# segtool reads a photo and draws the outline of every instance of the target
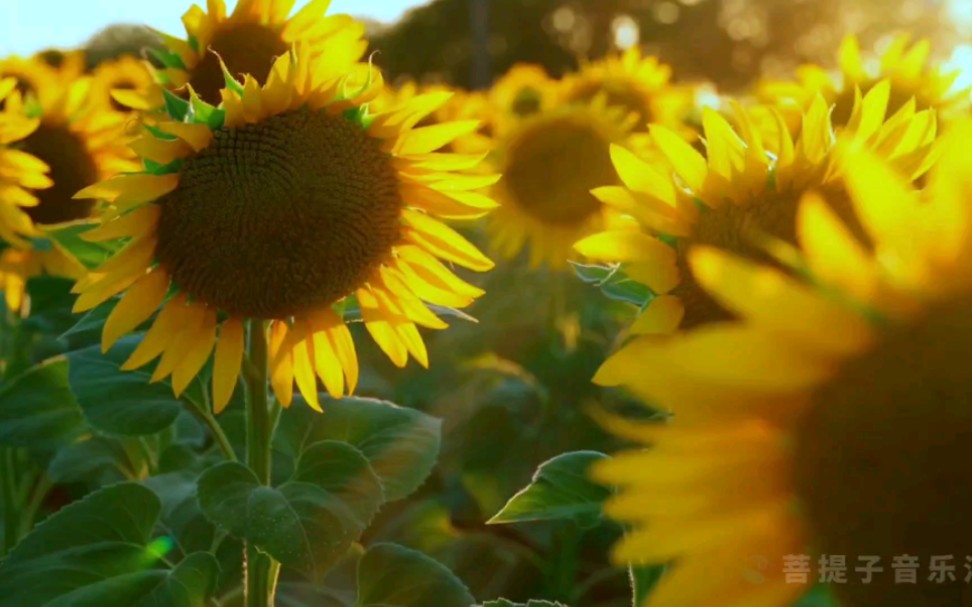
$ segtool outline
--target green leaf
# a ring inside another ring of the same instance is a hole
[[[238,538],[250,541],[284,565],[296,569],[312,580],[317,580],[346,553],[370,522],[382,501],[382,487],[363,454],[349,445],[333,441],[323,441],[308,448],[301,457],[292,478],[277,488],[262,486],[252,471],[237,462],[220,464],[204,472],[198,483],[198,499],[203,512],[214,523]]]
[[[588,476],[588,469],[594,463],[608,457],[603,454],[591,451],[579,451],[562,454],[541,464],[529,485],[512,497],[502,509],[488,523],[495,524],[545,520],[572,520],[583,526],[592,526],[597,524],[601,518],[602,504],[610,495],[609,489],[591,481]]]
[[[159,514],[160,501],[149,489],[134,483],[122,483],[98,491],[64,508],[39,525],[19,543],[0,565],[0,607],[96,607],[107,605],[202,607],[206,601],[212,569],[205,556],[187,559],[184,566],[169,572],[159,563],[168,544],[164,537],[150,543],[150,535]]]
[[[63,333],[60,337],[67,345],[67,352],[100,343],[101,335],[104,324],[116,304],[114,300],[110,301],[100,305],[81,316],[73,326]]]
[[[337,440],[354,446],[369,459],[372,468],[383,484],[385,501],[400,500],[415,491],[429,475],[438,455],[441,438],[441,421],[416,410],[403,408],[386,401],[360,398],[345,398],[340,400],[322,399],[323,414],[314,412],[305,406],[293,406],[281,420],[277,435],[277,449],[295,458],[305,446],[323,440]]]
[[[136,436],[152,434],[162,431],[174,422],[182,409],[182,403],[174,397],[170,384],[164,382],[149,384],[151,374],[145,370],[123,371],[119,368],[136,347],[141,335],[131,335],[124,338],[106,354],[102,354],[98,345],[92,346],[68,353],[70,386],[86,417],[93,426],[109,434]]]
[[[160,498],[162,502],[160,525],[176,542],[179,548],[185,553],[207,550],[212,544],[216,532],[212,524],[201,511],[197,497],[197,475],[186,471],[154,476],[145,480],[144,484],[155,492]]]
[[[68,383],[68,363],[62,358],[47,361],[31,368],[0,389],[0,444],[35,449],[46,449],[68,444],[86,430],[84,418],[70,390]]]
[[[119,249],[121,244],[115,241],[103,242],[89,242],[81,239],[81,235],[99,225],[91,222],[65,224],[45,230],[45,234],[88,268],[93,268],[100,265]]]
[[[60,449],[48,465],[48,473],[52,481],[56,483],[89,482],[96,486],[102,486],[126,480],[137,475],[139,471],[137,467],[144,465],[144,461],[132,462],[132,453],[139,453],[134,450],[128,451],[119,439],[100,436],[89,436],[83,440]]]
[[[355,607],[428,607],[432,605],[439,607],[468,607],[476,601],[463,583],[443,565],[420,552],[392,544],[378,544],[371,547],[361,559],[358,569],[358,597]]]
[[[136,603],[136,607],[206,607],[208,598],[214,594],[220,570],[215,557],[209,553],[198,552],[189,555],[157,585],[151,594]]]
[[[544,600],[530,600],[526,603],[515,603],[505,599],[499,599],[497,600],[489,601],[474,607],[566,607],[562,604],[557,602],[552,602]]]

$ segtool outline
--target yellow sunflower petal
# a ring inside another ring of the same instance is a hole
[[[229,318],[221,327],[215,351],[212,381],[213,387],[213,401],[214,413],[219,414],[226,408],[238,383],[245,346],[245,335],[243,322],[236,318]]]
[[[156,269],[135,282],[114,308],[106,320],[103,328],[101,346],[103,352],[107,352],[117,340],[149,318],[159,307],[166,297],[171,279],[163,269]]]
[[[671,295],[663,295],[655,298],[633,323],[630,330],[633,335],[665,335],[674,333],[678,328],[684,314],[684,305],[680,299]]]

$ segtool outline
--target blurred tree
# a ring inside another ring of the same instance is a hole
[[[137,57],[147,57],[144,50],[148,48],[162,48],[162,43],[158,36],[149,28],[141,25],[127,24],[114,24],[103,29],[90,38],[83,48],[86,56],[87,69],[91,70],[103,62],[117,59],[125,55],[131,55]]]
[[[633,19],[639,26],[641,43],[674,67],[680,80],[708,80],[727,90],[743,88],[764,72],[782,74],[803,61],[833,65],[839,40],[848,32],[861,34],[866,47],[883,35],[902,28],[935,41],[940,54],[952,48],[948,20],[943,17],[946,0],[437,0],[408,13],[399,23],[371,35],[373,47],[382,52],[377,60],[387,71],[390,80],[405,76],[425,81],[443,81],[466,87],[473,86],[474,45],[471,11],[475,1],[488,6],[486,47],[494,77],[518,62],[542,63],[554,76],[577,67],[579,57],[597,58],[614,49],[619,18]]]

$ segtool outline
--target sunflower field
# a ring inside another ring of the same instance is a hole
[[[185,31],[163,33],[155,24],[111,23],[82,46],[63,45],[0,58],[0,607],[972,607],[972,0],[438,0],[420,3],[390,25],[340,13],[326,0],[165,0]]]

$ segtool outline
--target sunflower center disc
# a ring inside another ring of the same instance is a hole
[[[538,113],[541,108],[541,103],[542,97],[540,91],[530,87],[523,87],[514,98],[511,110],[516,116],[525,117]]]
[[[601,203],[589,192],[594,188],[619,183],[610,157],[609,142],[594,126],[571,117],[564,117],[551,121],[543,122],[526,131],[509,147],[507,165],[503,178],[518,207],[541,222],[561,226],[580,225],[601,208]]]
[[[216,105],[221,101],[220,90],[226,86],[220,62],[221,57],[231,75],[249,74],[262,84],[266,82],[273,64],[274,59],[287,52],[288,46],[277,33],[262,25],[250,23],[245,23],[224,28],[215,33],[209,47],[209,51],[205,52],[199,64],[193,69],[190,84],[199,96],[206,102]]]
[[[968,366],[972,356],[972,301],[967,299],[931,309],[923,318],[893,330],[871,352],[845,364],[838,376],[816,391],[812,407],[797,430],[794,470],[797,491],[802,499],[816,548],[823,554],[845,555],[850,568],[849,583],[833,586],[849,605],[863,606],[969,605],[972,594],[964,580],[966,555],[972,555],[972,406],[972,378]],[[902,554],[919,558],[920,568],[916,585],[896,583],[892,560]],[[860,556],[880,556],[884,573],[876,574],[871,584],[863,584],[853,570]],[[930,582],[932,557],[950,556],[957,582]]]
[[[769,195],[765,201],[755,201],[746,207],[728,202],[716,209],[706,209],[701,212],[693,236],[679,241],[678,260],[682,281],[673,293],[681,298],[685,306],[685,314],[681,327],[686,329],[712,322],[728,320],[733,316],[713,299],[695,280],[687,263],[687,251],[695,245],[705,245],[732,252],[740,256],[770,265],[779,265],[762,247],[761,241],[767,236],[796,245],[796,217],[799,201],[805,193],[801,190]],[[862,242],[867,241],[864,232],[852,209],[850,200],[844,188],[830,188],[823,193],[825,199],[846,227]]]
[[[369,137],[359,124],[323,112],[303,109],[268,118],[259,124],[218,130],[211,145],[182,165],[179,188],[161,199],[162,212],[159,222],[157,256],[177,285],[192,297],[239,317],[283,318],[335,302],[362,284],[399,239],[402,202],[399,192],[397,174],[377,140]]]
[[[23,150],[39,158],[50,167],[49,177],[55,182],[51,188],[33,191],[39,202],[37,206],[23,208],[35,223],[44,225],[76,220],[89,217],[95,201],[73,199],[74,193],[98,181],[98,171],[95,163],[82,140],[63,125],[42,123],[37,130],[23,141]]]

